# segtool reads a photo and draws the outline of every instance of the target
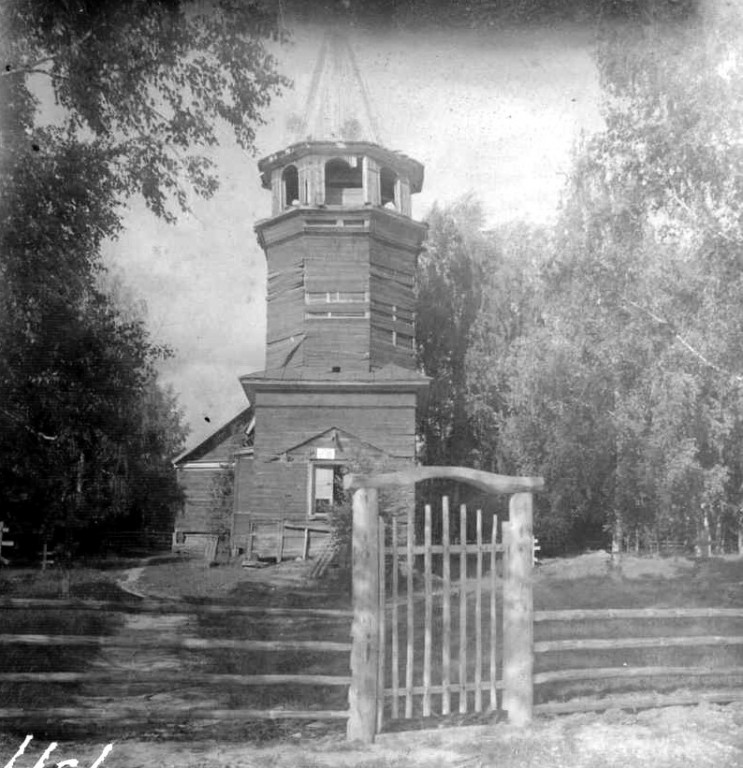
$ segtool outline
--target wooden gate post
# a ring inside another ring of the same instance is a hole
[[[353,609],[351,667],[352,678],[349,693],[349,717],[347,725],[347,739],[372,743],[376,734],[379,643],[379,556],[377,489],[362,488],[355,491],[353,497],[353,542],[352,549]]]
[[[533,703],[533,631],[532,552],[533,498],[531,493],[517,493],[511,496],[509,503],[509,522],[503,525],[504,537],[504,562],[503,611],[504,618],[503,641],[503,683],[504,687],[503,708],[508,712],[509,722],[520,727],[531,723]]]

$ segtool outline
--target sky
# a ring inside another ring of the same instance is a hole
[[[589,26],[567,25],[500,30],[349,31],[349,40],[366,83],[382,142],[386,148],[403,151],[425,165],[424,191],[414,197],[413,218],[422,219],[434,203],[444,205],[471,193],[484,204],[489,226],[517,218],[543,224],[554,220],[576,139],[601,128],[599,85],[592,57],[594,34]],[[258,130],[255,157],[240,149],[225,130],[220,145],[210,153],[219,171],[222,186],[211,200],[191,199],[192,213],[181,216],[174,226],[156,219],[138,199],[130,202],[123,235],[105,249],[109,267],[145,305],[153,341],[170,345],[175,355],[161,366],[161,380],[175,388],[191,429],[188,445],[193,446],[248,405],[237,376],[265,367],[265,260],[252,230],[257,221],[270,215],[270,193],[260,187],[257,160],[289,144],[288,120],[302,113],[324,29],[307,25],[291,30],[292,45],[276,50],[280,70],[294,81],[294,86],[275,99],[264,115],[268,123]]]

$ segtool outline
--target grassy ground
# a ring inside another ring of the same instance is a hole
[[[720,707],[713,705],[649,711],[633,715],[615,711],[599,715],[580,715],[540,721],[524,731],[507,725],[467,727],[380,735],[374,745],[366,747],[345,742],[340,734],[307,740],[299,734],[288,734],[280,741],[262,745],[222,743],[216,739],[199,742],[146,741],[127,739],[113,742],[113,749],[104,762],[105,768],[137,768],[153,764],[163,768],[378,768],[645,768],[687,768],[691,765],[737,768],[743,764],[743,705]],[[54,755],[55,760],[77,758],[81,765],[90,765],[99,756],[107,739],[94,742],[61,743]],[[15,768],[30,768],[48,743],[33,743]],[[0,764],[12,757],[21,740],[0,739]]]

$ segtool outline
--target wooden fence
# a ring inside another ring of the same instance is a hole
[[[286,651],[316,654],[350,654],[351,643],[326,640],[299,640],[288,637],[270,640],[188,637],[166,632],[148,635],[92,635],[9,633],[0,634],[0,648],[25,647],[155,650],[161,651],[210,651],[217,650],[273,653]],[[103,708],[79,706],[38,708],[0,707],[0,721],[74,721],[79,724],[87,722],[112,721],[123,725],[168,724],[186,719],[190,722],[204,720],[225,722],[290,719],[299,720],[344,720],[349,716],[347,710],[233,708],[152,706],[122,706],[112,703]],[[177,601],[146,600],[128,603],[93,600],[30,599],[0,598],[0,611],[104,611],[114,614],[153,614],[157,616],[215,617],[220,615],[227,616],[273,617],[283,620],[312,619],[350,619],[352,613],[342,610],[257,607],[208,604],[204,605]],[[91,684],[102,686],[121,684],[172,684],[179,676],[171,669],[154,669],[113,671],[90,669],[66,672],[21,670],[0,672],[0,683]],[[315,674],[230,674],[189,672],[182,679],[190,686],[233,686],[246,687],[283,685],[300,686],[349,686],[350,676]]]
[[[564,639],[540,640],[533,645],[538,661],[548,661],[551,655],[579,653],[580,665],[536,672],[533,683],[537,688],[562,683],[595,683],[601,697],[586,697],[557,701],[548,701],[535,705],[534,712],[541,714],[555,714],[616,708],[637,709],[651,707],[690,704],[706,701],[724,703],[743,699],[743,666],[726,664],[718,665],[709,662],[709,653],[705,653],[706,663],[697,665],[643,664],[595,665],[596,659],[607,655],[616,659],[619,652],[685,649],[711,650],[724,654],[729,651],[738,656],[743,645],[743,609],[690,608],[686,609],[619,609],[540,611],[535,613],[534,620],[538,626],[562,626]],[[652,681],[673,677],[675,692],[612,693],[608,688],[610,682],[642,682],[645,689],[654,687]],[[578,637],[580,626],[591,622],[603,630],[602,634],[610,633],[617,622],[632,622],[639,625],[637,636]],[[698,634],[693,631],[701,622],[723,620],[734,625],[716,634]],[[650,622],[678,622],[678,633],[659,635],[648,634]],[[736,684],[725,688],[709,687],[722,681]],[[685,690],[690,683],[699,686],[699,682],[708,684],[693,690]]]

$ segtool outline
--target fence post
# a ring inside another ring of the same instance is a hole
[[[352,680],[349,691],[349,717],[347,727],[347,739],[373,743],[376,732],[379,641],[378,631],[379,623],[378,611],[379,599],[379,558],[377,489],[359,488],[353,494],[353,538],[352,555],[353,609],[351,667]]]
[[[503,525],[505,550],[503,597],[504,601],[503,660],[503,682],[504,686],[503,707],[508,713],[510,723],[520,726],[529,724],[532,718],[533,698],[533,654],[532,535],[533,501],[531,493],[517,493],[511,496],[509,503],[509,522]]]

